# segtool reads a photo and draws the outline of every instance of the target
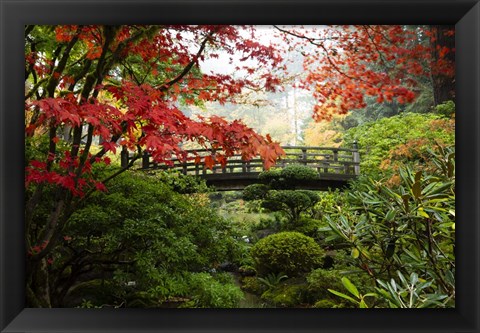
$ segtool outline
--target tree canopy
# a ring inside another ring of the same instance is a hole
[[[227,120],[218,116],[189,115],[182,111],[181,105],[201,105],[206,102],[235,103],[247,91],[270,93],[292,85],[311,91],[317,103],[313,111],[313,118],[317,121],[366,107],[368,98],[378,103],[411,103],[425,91],[432,91],[435,105],[454,98],[454,30],[447,26],[342,26],[318,27],[310,30],[299,27],[275,27],[276,37],[269,42],[263,42],[256,26],[202,25],[84,25],[54,26],[26,25],[25,30],[25,232],[27,260],[27,292],[29,303],[47,307],[52,305],[49,298],[51,281],[47,267],[53,250],[64,242],[64,231],[72,226],[72,218],[100,191],[106,192],[109,182],[133,166],[135,161],[146,153],[157,163],[170,164],[172,158],[194,162],[210,169],[217,164],[224,165],[228,157],[239,153],[245,161],[259,156],[268,170],[284,152],[268,133],[261,135],[238,119]],[[234,71],[228,74],[202,70],[202,61],[219,59],[225,55]],[[290,52],[299,52],[305,75],[292,80],[285,59]],[[120,149],[131,156],[128,165],[120,167],[115,163]],[[191,144],[211,152],[205,156],[186,151]]]

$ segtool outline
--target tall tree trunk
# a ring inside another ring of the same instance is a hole
[[[455,36],[448,33],[449,30],[450,32],[455,26],[442,25],[435,25],[431,27],[432,38],[431,40],[432,64],[432,78],[434,97],[434,104],[437,105],[449,100],[455,101],[455,77],[454,73],[455,59],[455,54],[454,50],[455,46]],[[453,75],[446,74],[446,67],[453,66]],[[450,50],[444,55],[446,49]]]

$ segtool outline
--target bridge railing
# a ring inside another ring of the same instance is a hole
[[[321,147],[287,146],[282,147],[287,155],[278,159],[275,167],[283,168],[289,165],[303,165],[315,169],[320,174],[341,174],[355,176],[360,174],[360,158],[357,145],[355,142],[353,148]],[[200,149],[196,150],[188,151],[192,158],[186,161],[175,158],[169,160],[171,165],[167,165],[163,163],[157,163],[151,160],[150,156],[147,152],[142,156],[141,169],[165,169],[177,170],[184,174],[198,175],[246,173],[258,173],[264,171],[263,161],[259,158],[255,158],[248,161],[243,160],[240,155],[235,155],[227,158],[227,162],[224,166],[216,164],[211,170],[207,168],[202,164],[194,163],[194,156],[204,156],[212,154],[212,150]],[[122,166],[126,166],[131,158],[124,149],[121,156]]]

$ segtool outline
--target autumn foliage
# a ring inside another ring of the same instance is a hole
[[[59,185],[69,190],[75,195],[81,195],[94,186],[103,190],[103,185],[89,176],[92,164],[110,162],[104,156],[108,152],[116,153],[119,145],[125,146],[132,152],[148,151],[156,162],[168,163],[173,156],[186,160],[196,158],[188,155],[181,147],[186,141],[193,141],[212,151],[212,156],[202,157],[202,162],[209,168],[236,153],[241,153],[246,160],[258,154],[264,159],[266,168],[270,167],[282,151],[276,143],[259,135],[239,121],[228,123],[219,117],[192,119],[183,114],[175,104],[180,99],[189,104],[203,100],[226,101],[245,86],[270,85],[272,79],[265,76],[265,82],[255,83],[245,79],[236,79],[223,75],[203,75],[194,69],[205,56],[206,48],[219,48],[224,44],[230,45],[227,51],[235,50],[245,53],[245,59],[252,58],[265,65],[275,66],[280,58],[274,49],[268,48],[250,40],[241,40],[236,28],[227,26],[119,27],[81,26],[59,26],[54,29],[55,36],[49,42],[54,44],[54,59],[48,59],[43,52],[30,50],[26,55],[26,67],[29,76],[33,77],[34,85],[27,93],[25,110],[27,114],[26,135],[31,136],[40,131],[49,131],[51,140],[49,154],[44,161],[32,160],[26,170],[26,184],[46,182]],[[63,138],[57,134],[64,127],[73,129],[75,133],[70,150],[58,152],[56,146]],[[102,149],[95,154],[91,153],[92,138],[96,136],[100,138]],[[201,45],[192,53],[192,46],[183,41],[188,37]],[[43,43],[31,37],[32,48]],[[77,139],[86,135],[85,144]]]
[[[447,92],[441,96],[436,97],[436,105],[454,98],[454,73],[455,67],[454,28],[447,26],[418,26],[412,27],[397,25],[380,26],[362,25],[360,26],[331,26],[308,30],[288,27],[277,27],[285,40],[294,48],[301,49],[304,56],[304,69],[307,74],[302,83],[304,88],[312,90],[313,94],[317,101],[314,111],[315,120],[331,119],[334,114],[345,114],[349,111],[366,107],[366,96],[376,97],[377,103],[396,101],[401,104],[412,103],[424,85],[432,79],[436,95],[436,85]]]

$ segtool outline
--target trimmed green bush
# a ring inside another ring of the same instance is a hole
[[[279,191],[275,190],[270,190],[267,194],[261,206],[271,211],[280,211],[285,213],[288,217],[290,221],[296,224],[300,218],[300,214],[311,210],[319,199],[318,194],[312,191],[304,190],[283,190]]]
[[[253,184],[245,187],[243,191],[243,199],[247,201],[258,200],[264,199],[267,194],[269,189],[266,185],[262,184]]]
[[[288,182],[317,180],[319,174],[313,169],[309,167],[301,165],[292,165],[288,166],[281,170],[280,175],[283,178]]]
[[[307,217],[301,217],[298,222],[297,224],[289,224],[288,223],[287,228],[291,228],[288,230],[300,232],[306,235],[315,239],[318,238],[319,233],[318,229],[323,225],[322,221],[315,219]]]
[[[298,232],[282,232],[265,237],[258,242],[251,248],[251,255],[254,261],[257,272],[261,275],[272,273],[278,274],[283,273],[290,277],[299,276],[321,266],[324,254],[323,250],[313,239]]]
[[[273,169],[272,167],[272,169],[261,172],[258,177],[259,177],[259,180],[264,184],[271,184],[272,181],[276,181],[281,177],[281,173],[282,169]]]
[[[277,169],[265,171],[260,174],[259,178],[261,182],[267,185],[272,189],[294,189],[297,187],[298,183],[310,181],[318,179],[318,173],[313,169],[303,165],[291,165],[281,169]]]

